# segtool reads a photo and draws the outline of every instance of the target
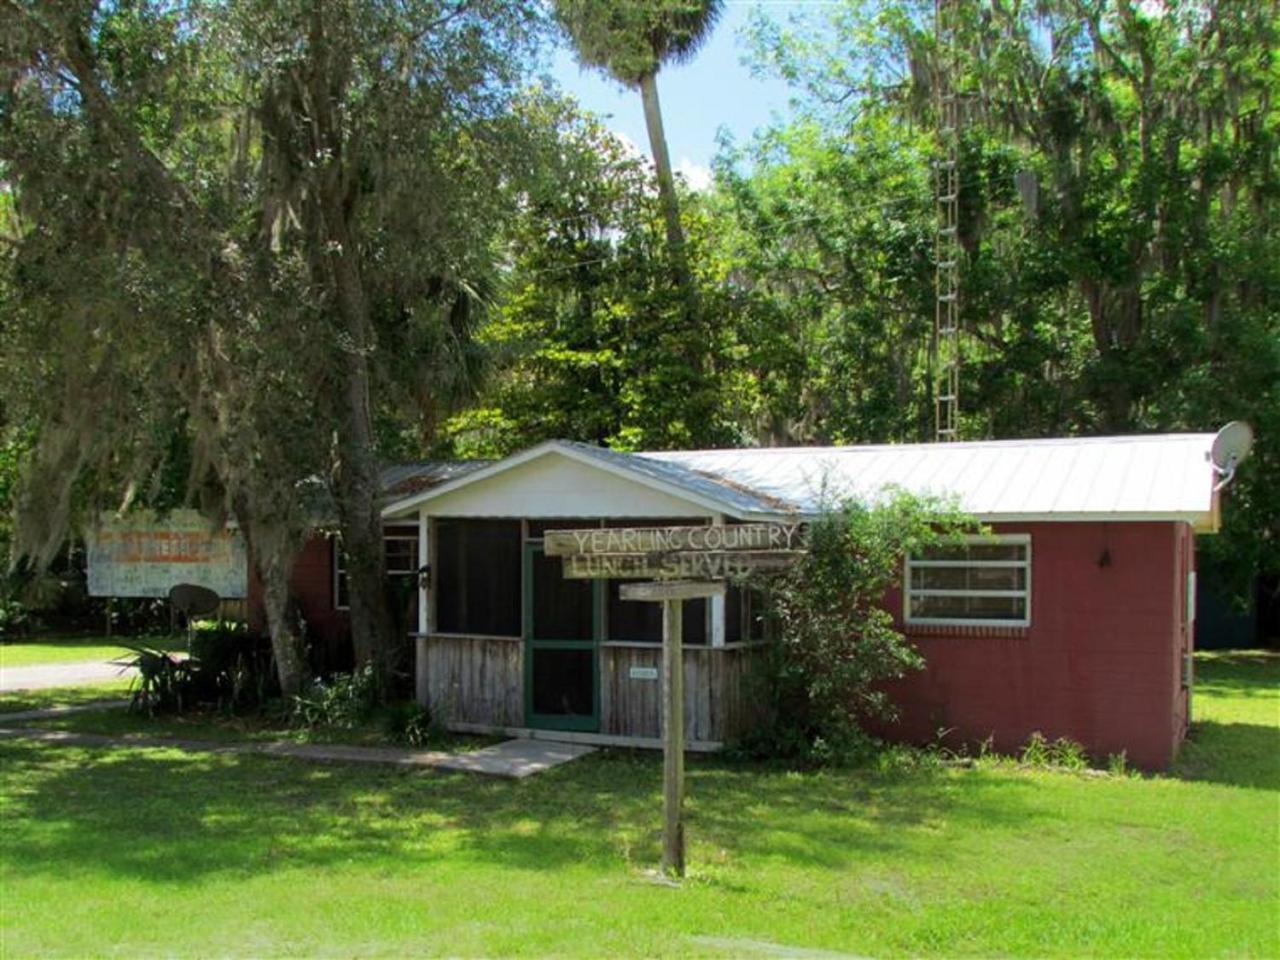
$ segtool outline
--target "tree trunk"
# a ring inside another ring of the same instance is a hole
[[[692,305],[693,290],[673,173],[670,162],[662,118],[655,73],[649,73],[641,79],[640,88],[648,136],[654,161],[666,231],[668,247],[679,286]]]
[[[1099,378],[1096,388],[1103,429],[1112,435],[1132,430],[1132,415],[1134,399],[1134,372],[1131,360],[1142,326],[1142,301],[1135,284],[1112,290],[1105,282],[1088,279],[1079,283],[1089,311],[1094,344],[1100,359]]]
[[[675,182],[667,148],[656,81],[656,74],[648,74],[641,79],[640,86],[647,129],[657,177],[662,210],[665,223],[668,253],[676,289],[682,303],[683,322],[689,330],[701,330],[702,320],[697,289],[690,268]],[[713,351],[707,350],[692,360],[693,373],[685,388],[685,422],[694,443],[703,444],[711,442],[711,431],[717,420],[715,391],[707,386],[714,381]],[[705,333],[709,338],[711,331],[706,329]]]
[[[256,558],[259,577],[263,585],[264,604],[276,668],[282,694],[288,700],[305,690],[307,677],[307,663],[305,653],[305,640],[289,586],[289,576],[295,556],[291,551],[287,557],[277,554],[268,558]]]
[[[357,664],[372,664],[385,689],[395,666],[395,637],[385,594],[386,583],[380,481],[372,428],[368,354],[373,348],[373,335],[355,248],[344,219],[345,211],[341,198],[330,193],[325,199],[330,265],[339,312],[350,341],[343,359],[345,413],[336,440],[333,487],[347,561],[352,641]]]
[[[263,588],[263,598],[273,656],[282,693],[286,699],[304,691],[307,678],[305,638],[294,606],[289,579],[302,542],[300,531],[291,532],[284,523],[263,523],[259,518],[263,512],[260,503],[251,507],[251,497],[243,492],[234,499],[234,515],[246,542],[256,571]]]
[[[347,560],[351,633],[356,663],[372,665],[385,692],[395,665],[395,637],[385,594],[385,563],[380,505],[381,491],[372,429],[369,356],[376,346],[360,266],[358,244],[351,223],[357,213],[343,112],[351,53],[330,43],[321,3],[312,6],[309,67],[306,89],[312,114],[313,153],[319,163],[314,201],[318,220],[313,236],[319,247],[312,250],[313,262],[320,266],[347,337],[343,359],[343,411],[335,440],[332,484]]]
[[[362,434],[360,419],[353,411],[345,430],[338,440],[338,461],[335,466],[334,485],[347,565],[352,642],[357,665],[371,664],[384,683],[390,680],[395,664],[395,638],[385,594],[386,579],[382,524],[380,515],[378,474],[374,464],[372,444]]]

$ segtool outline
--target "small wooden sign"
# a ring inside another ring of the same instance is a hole
[[[684,774],[684,691],[682,605],[684,600],[725,595],[725,583],[680,581],[670,582],[625,584],[620,589],[622,600],[661,602],[663,611],[662,697],[661,717],[664,763],[664,814],[662,866],[665,873],[683,877],[685,873],[685,847],[683,825]]]
[[[652,581],[621,585],[621,599],[662,603],[663,632],[661,720],[664,760],[663,871],[682,877],[686,871],[682,808],[684,793],[684,721],[682,607],[684,600],[726,596],[726,581],[759,571],[783,570],[802,557],[806,546],[804,526],[797,523],[775,523],[646,528],[581,529],[545,532],[542,545],[547,556],[563,558],[563,576],[572,579],[616,578]],[[634,667],[629,677],[640,679]]]

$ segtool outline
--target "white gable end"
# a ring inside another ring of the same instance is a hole
[[[562,517],[708,517],[712,512],[708,508],[652,488],[648,485],[569,457],[553,450],[536,458],[441,493],[422,505],[430,516],[551,518]]]

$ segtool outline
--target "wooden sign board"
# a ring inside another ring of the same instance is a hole
[[[563,558],[563,576],[572,579],[616,578],[653,581],[622,585],[620,593],[622,600],[661,602],[663,610],[662,708],[661,721],[664,756],[664,791],[663,870],[681,877],[686,872],[683,824],[684,770],[684,673],[682,649],[682,604],[688,599],[726,596],[726,581],[759,571],[785,569],[805,554],[805,531],[801,524],[778,523],[647,528],[584,529],[545,532],[543,543],[545,555]]]
[[[619,591],[621,599],[625,601],[646,601],[653,602],[723,597],[726,593],[726,585],[722,582],[684,581],[668,581],[660,582],[622,584]]]
[[[599,554],[635,554],[644,555],[686,552],[785,552],[802,550],[805,544],[804,524],[796,523],[757,523],[751,524],[714,525],[641,528],[583,529],[545,532],[543,545],[546,556],[566,557]]]
[[[800,551],[755,552],[680,552],[643,554],[574,554],[563,558],[563,575],[569,579],[585,579],[710,580],[739,579],[754,572],[782,570],[804,554]]]
[[[665,873],[685,876],[685,847],[683,825],[684,774],[684,676],[682,646],[682,606],[684,600],[717,596],[724,597],[726,587],[723,582],[670,581],[621,585],[620,592],[623,600],[662,602],[663,608],[662,699],[661,723],[664,759],[664,813],[662,866]]]
[[[248,591],[248,554],[245,539],[234,529],[211,530],[208,520],[192,510],[176,510],[162,516],[139,510],[122,519],[103,515],[98,526],[86,532],[88,593],[96,597],[166,597],[171,587],[184,583],[206,587],[224,598],[244,598]]]

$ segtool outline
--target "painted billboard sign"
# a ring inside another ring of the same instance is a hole
[[[143,511],[121,519],[104,516],[98,528],[86,535],[88,587],[91,596],[150,598],[166,597],[171,587],[181,583],[195,584],[212,590],[224,598],[242,598],[247,595],[248,577],[247,546],[238,531],[231,529],[211,530],[208,520],[195,511],[176,510],[159,518]]]

